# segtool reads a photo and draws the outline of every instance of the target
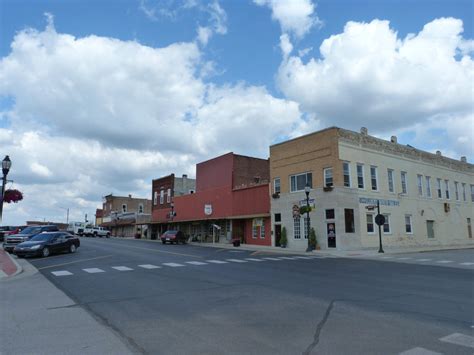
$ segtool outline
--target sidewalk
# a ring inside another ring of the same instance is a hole
[[[12,256],[11,256],[0,247],[0,281],[4,278],[14,276],[22,271],[21,267],[20,266]]]
[[[94,317],[58,289],[31,265],[27,261],[20,259],[19,264],[21,273],[16,276],[0,279],[0,354],[82,354],[114,354],[118,355],[140,353],[136,349],[122,341],[120,336],[113,330]],[[0,254],[2,262],[2,269],[11,268],[4,256]]]

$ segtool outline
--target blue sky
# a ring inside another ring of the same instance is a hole
[[[160,0],[67,1],[61,0],[0,0],[0,154],[10,154],[14,163],[15,184],[31,198],[20,205],[9,206],[7,216],[20,224],[27,217],[62,218],[62,205],[70,206],[73,219],[87,213],[91,215],[103,196],[109,193],[148,196],[151,179],[174,172],[194,175],[194,164],[227,151],[267,158],[269,144],[334,125],[355,130],[367,125],[370,133],[383,138],[396,134],[400,142],[433,152],[439,149],[447,156],[457,159],[465,154],[472,163],[473,155],[473,8],[472,0],[431,1],[255,0]],[[51,198],[46,206],[44,196]]]

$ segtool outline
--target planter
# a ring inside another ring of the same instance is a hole
[[[240,245],[240,240],[236,239],[237,240],[233,240],[232,243],[234,247],[239,247]]]

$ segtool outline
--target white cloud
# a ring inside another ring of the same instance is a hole
[[[292,34],[297,38],[301,38],[310,31],[312,27],[323,25],[321,21],[315,14],[315,6],[311,0],[254,0],[254,3],[260,6],[268,6],[272,11],[272,18],[277,21],[278,21],[283,32]]]
[[[206,46],[208,42],[211,37],[213,32],[211,31],[213,30],[208,27],[203,27],[199,26],[198,29],[198,33],[197,38],[200,44],[204,46]]]
[[[286,60],[291,53],[293,49],[293,47],[287,34],[284,34],[280,36],[280,48],[281,48],[284,59]]]
[[[277,75],[278,85],[287,98],[299,102],[303,111],[314,114],[325,125],[336,125],[357,130],[361,126],[367,126],[373,131],[383,133],[420,124],[443,127],[450,132],[446,122],[457,122],[472,127],[474,67],[472,57],[468,55],[460,56],[461,52],[469,48],[471,42],[462,38],[462,21],[451,18],[441,18],[426,24],[420,33],[409,35],[405,38],[399,38],[387,21],[374,20],[369,23],[347,22],[343,33],[331,36],[320,45],[321,58],[312,58],[305,63],[299,56],[284,57]],[[456,145],[457,137],[462,137],[469,133],[453,131],[451,148],[466,152],[461,145]]]

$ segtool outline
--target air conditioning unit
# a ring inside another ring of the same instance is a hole
[[[450,212],[450,204],[448,203],[444,203],[444,209],[445,213],[446,213]]]

